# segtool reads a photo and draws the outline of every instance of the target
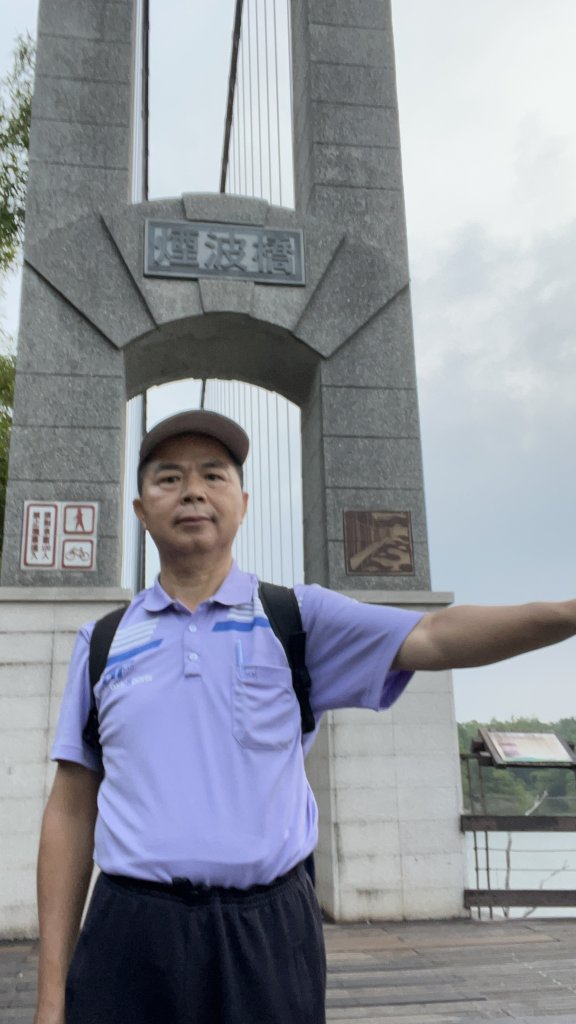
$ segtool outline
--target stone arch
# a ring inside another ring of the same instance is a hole
[[[125,400],[155,384],[192,375],[235,378],[276,390],[302,407],[305,462],[303,472],[307,575],[318,582],[346,584],[341,511],[353,491],[360,508],[379,491],[389,505],[390,483],[411,508],[420,585],[428,586],[428,575],[414,365],[404,341],[410,318],[405,262],[321,218],[306,217],[260,200],[230,196],[185,195],[179,199],[115,206],[77,219],[26,245],[25,307],[33,312],[22,321],[13,449],[15,453],[6,529],[15,538],[21,531],[23,494],[34,480],[48,500],[94,500],[101,505],[100,559],[95,576],[79,571],[74,581],[117,585],[120,560],[120,508]],[[144,273],[145,224],[151,219],[305,230],[307,282],[302,286],[271,285],[231,278],[188,280],[147,277]],[[36,570],[19,568],[19,544],[8,545],[2,571],[6,581],[62,583],[65,578],[59,568]],[[411,590],[412,578],[394,581]]]
[[[306,402],[321,358],[287,329],[239,312],[217,311],[179,320],[129,342],[123,350],[126,378],[126,398],[131,398],[152,386],[191,377],[238,380],[275,391],[302,407]]]

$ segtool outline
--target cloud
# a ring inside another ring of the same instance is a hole
[[[576,575],[574,439],[574,381],[576,377],[576,294],[573,286],[576,219],[557,231],[539,231],[527,243],[499,237],[491,224],[469,224],[449,235],[431,260],[427,257],[414,267],[413,298],[433,586],[440,590],[454,590],[457,602],[501,604],[570,597]],[[533,656],[472,673],[455,673],[456,706],[459,720],[534,711],[545,720],[569,713],[571,657],[562,645],[549,656]]]
[[[568,428],[573,408],[573,393],[576,370],[576,291],[573,284],[573,255],[576,250],[576,219],[560,232],[537,234],[528,245],[495,238],[485,225],[469,225],[456,232],[437,255],[434,266],[415,270],[413,285],[416,342],[422,403],[431,415],[444,407],[447,400],[463,419],[491,431],[505,421],[514,434],[516,442],[536,449],[542,442],[541,429]]]
[[[569,219],[576,216],[576,196],[574,188],[574,178],[576,171],[576,137],[573,131],[571,119],[567,118],[562,126],[554,128],[547,116],[541,111],[533,111],[520,119],[514,134],[514,144],[511,152],[512,186],[513,199],[516,209],[517,230],[521,233],[534,225],[544,225],[551,229],[561,229]]]

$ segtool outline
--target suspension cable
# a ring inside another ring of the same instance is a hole
[[[259,191],[261,197],[263,194],[263,176],[262,153],[262,130],[261,107],[261,84],[260,61],[260,40],[259,17],[259,0],[255,0],[256,45],[257,83],[258,123],[258,141],[259,163],[260,182]]]
[[[266,97],[268,149],[268,175],[269,179],[268,198],[272,203],[272,157],[271,134],[270,86],[269,67],[269,49],[268,26],[267,1],[265,0],[264,7],[264,21],[265,53],[266,57],[265,61]]]
[[[279,65],[278,52],[277,17],[276,6],[276,0],[274,0],[273,10],[274,12],[274,35],[275,57],[275,73],[276,95],[277,131],[278,153],[279,196],[279,202],[282,206],[282,173],[280,119],[279,82],[278,63]]]
[[[251,167],[252,196],[255,196],[254,155],[254,114],[253,93],[252,88],[253,84],[252,61],[252,38],[250,16],[250,0],[247,0],[247,28],[249,79],[249,103],[250,125],[250,145]]]
[[[229,157],[230,135],[232,123],[237,73],[239,40],[241,35],[243,6],[244,0],[236,0],[236,4],[232,40],[232,49],[227,99],[223,150],[220,181],[220,192],[225,193],[226,185]]]
[[[296,569],[294,553],[294,533],[293,510],[292,471],[292,454],[290,412],[290,405],[286,401],[287,444],[288,442],[288,473],[289,495],[290,521],[290,534],[292,565],[293,579],[296,579]]]
[[[246,87],[245,83],[246,79],[245,68],[245,48],[244,33],[242,33],[242,46],[241,50],[242,62],[242,83],[243,105],[243,138],[244,160],[244,194],[248,192],[247,147],[247,130],[246,126],[247,122],[246,113]]]
[[[291,0],[286,0],[287,6],[287,25],[289,74],[288,87],[290,126],[291,147],[293,148],[294,131],[293,108],[293,62],[292,39],[291,16]]]

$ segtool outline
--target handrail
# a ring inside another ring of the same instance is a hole
[[[572,816],[480,815],[462,814],[460,820],[462,833],[473,833],[476,882],[477,889],[464,889],[464,908],[471,909],[485,907],[489,908],[491,917],[493,908],[526,907],[534,908],[541,907],[573,908],[576,904],[576,890],[534,888],[530,889],[494,888],[491,883],[493,871],[491,852],[488,840],[488,833],[516,832],[527,833],[576,833],[576,817]],[[485,865],[481,870],[479,861],[480,849],[477,836],[480,831],[485,834],[484,847]],[[480,888],[480,877],[481,871],[486,873],[487,888]]]
[[[499,815],[484,815],[461,814],[461,832],[576,832],[576,817],[559,815],[553,816]]]
[[[576,890],[508,889],[464,889],[464,908],[469,909],[483,907],[495,908],[506,907],[554,907],[573,908],[576,904]]]

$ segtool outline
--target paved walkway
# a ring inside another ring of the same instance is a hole
[[[568,920],[529,920],[491,923],[466,920],[447,922],[399,923],[345,926],[328,924],[325,929],[329,967],[328,1022],[342,1024],[482,1024],[499,1021],[508,1024],[576,1024],[576,919]],[[36,947],[33,943],[0,944],[0,1023],[16,1021],[31,1024],[35,990]]]

